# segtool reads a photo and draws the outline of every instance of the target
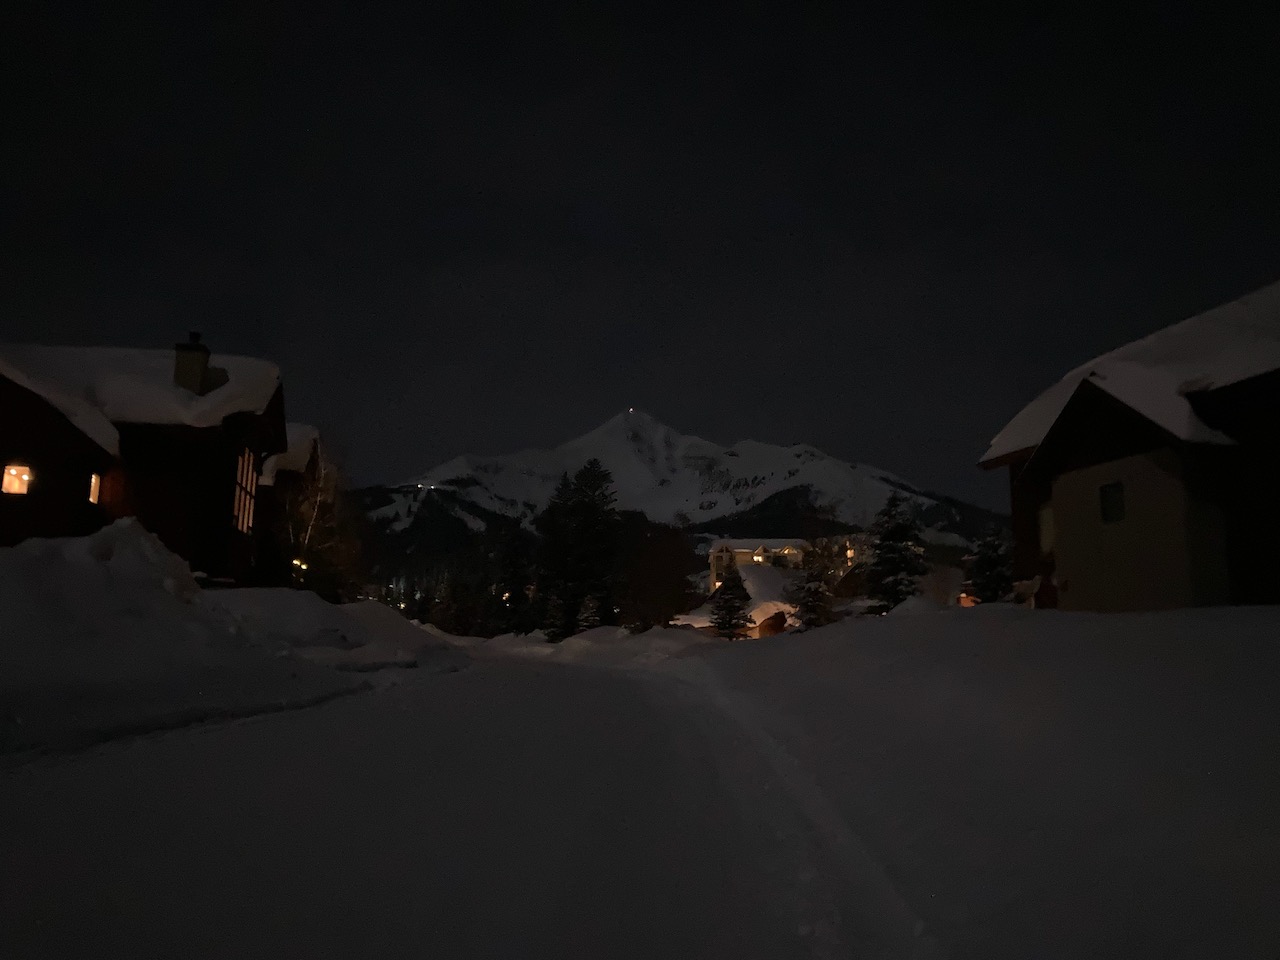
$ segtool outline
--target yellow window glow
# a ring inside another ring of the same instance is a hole
[[[4,467],[3,479],[0,483],[0,492],[8,494],[24,494],[28,493],[30,483],[34,477],[29,465],[17,464],[9,464]]]
[[[94,504],[99,503],[101,476],[94,472],[91,476],[89,495],[89,501]]]

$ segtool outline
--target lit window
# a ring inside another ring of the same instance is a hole
[[[760,564],[764,563],[764,556],[761,554],[756,554],[752,558],[755,563]]]
[[[1116,523],[1125,519],[1125,507],[1124,488],[1122,482],[1113,482],[1100,487],[1100,508],[1102,523]]]
[[[0,490],[7,494],[27,494],[33,475],[30,467],[22,464],[10,464],[5,467],[2,484],[0,484]]]
[[[246,449],[241,452],[237,466],[237,470],[233,518],[236,529],[244,533],[252,532],[257,476],[252,452]]]
[[[1038,511],[1039,538],[1041,555],[1047,556],[1053,553],[1056,536],[1054,513],[1051,504],[1046,504]]]
[[[89,493],[89,501],[95,505],[99,502],[101,478],[99,474],[93,473],[91,477]]]

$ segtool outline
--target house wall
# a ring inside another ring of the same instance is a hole
[[[1239,452],[1228,489],[1221,501],[1227,509],[1227,549],[1232,581],[1232,602],[1240,604],[1280,604],[1280,510],[1277,505],[1277,496],[1280,491],[1280,442],[1273,440]]]
[[[1260,603],[1280,604],[1280,512],[1275,505],[1280,486],[1280,434],[1276,426],[1280,421],[1280,370],[1273,370],[1250,379],[1208,392],[1190,394],[1189,399],[1198,415],[1208,424],[1232,437],[1240,445],[1217,458],[1225,462],[1209,473],[1206,482],[1227,511],[1227,551],[1232,583],[1232,602],[1242,604]]]
[[[40,396],[0,376],[0,467],[13,462],[30,466],[34,479],[27,494],[0,494],[0,546],[12,546],[30,537],[79,536],[89,534],[121,514],[122,487],[113,456],[87,437],[59,411]],[[103,478],[97,506],[89,501],[90,478],[96,472]]]
[[[1166,432],[1088,381],[1081,384],[1041,443],[1028,458],[1010,465],[1015,581],[1040,577],[1040,585],[1035,595],[1035,606],[1083,609],[1077,601],[1065,601],[1060,597],[1062,584],[1078,586],[1080,565],[1068,572],[1062,568],[1061,537],[1076,521],[1076,515],[1063,513],[1064,506],[1053,504],[1054,487],[1059,478],[1094,467],[1167,448],[1172,439]],[[1095,502],[1089,507],[1091,518],[1098,508]]]
[[[1050,480],[1033,471],[1024,471],[1028,457],[1009,465],[1011,520],[1013,539],[1012,565],[1014,579],[1020,581],[1029,580],[1037,576],[1047,577],[1053,572],[1047,560],[1039,537],[1039,517],[1041,508],[1050,501],[1052,489]]]
[[[242,582],[248,579],[256,558],[254,538],[236,529],[233,509],[238,456],[246,444],[237,432],[222,427],[196,428],[183,426],[122,424],[120,428],[122,457],[127,466],[130,507],[139,520],[171,550],[186,559],[192,568],[213,578],[227,578]]]
[[[1148,610],[1227,602],[1229,598],[1223,515],[1215,505],[1192,496],[1185,482],[1182,458],[1172,448],[1166,448],[1065,472],[1053,481],[1051,498],[1056,526],[1054,550],[1059,605],[1062,609],[1104,611]],[[1101,487],[1118,482],[1124,486],[1124,518],[1110,523],[1102,520]]]
[[[711,589],[715,590],[715,584],[723,579],[731,562],[739,567],[754,564],[755,550],[713,550],[710,556]],[[804,554],[800,551],[783,553],[782,551],[770,551],[766,556],[765,562],[771,564],[779,562],[792,569],[802,566]]]

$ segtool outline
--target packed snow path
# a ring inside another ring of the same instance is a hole
[[[161,734],[14,767],[0,774],[0,805],[6,820],[0,856],[0,955],[8,957],[554,957],[846,957],[820,864],[810,862],[799,816],[750,747],[714,712],[681,693],[678,684],[596,669],[544,664],[481,663],[459,674],[417,677],[402,685],[306,710]]]

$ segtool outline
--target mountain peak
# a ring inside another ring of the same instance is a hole
[[[639,408],[631,407],[620,412],[586,434],[562,444],[559,449],[575,449],[603,442],[622,443],[634,446],[638,444],[646,446],[667,444],[682,437],[680,433]]]
[[[832,523],[864,528],[893,491],[909,490],[920,507],[948,520],[953,511],[885,471],[833,458],[806,444],[787,447],[749,440],[726,447],[677,431],[640,408],[627,407],[587,433],[551,449],[528,450],[506,456],[457,458],[426,473],[379,513],[406,527],[422,499],[418,485],[425,486],[470,526],[484,526],[484,517],[501,514],[527,522],[544,508],[562,474],[572,474],[590,459],[598,459],[611,474],[620,508],[639,511],[658,522],[703,524],[745,515],[769,502],[776,507],[792,491],[805,490],[803,499]]]

